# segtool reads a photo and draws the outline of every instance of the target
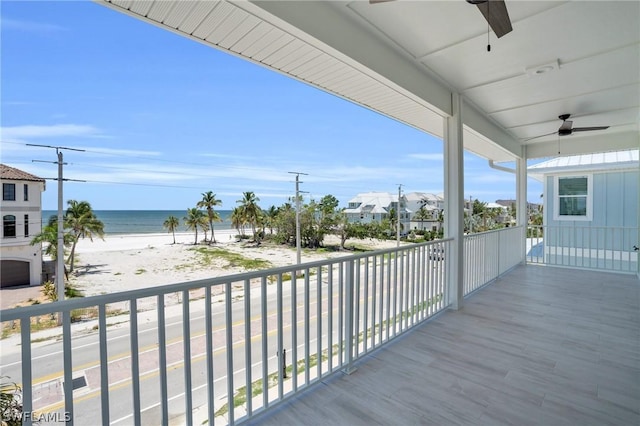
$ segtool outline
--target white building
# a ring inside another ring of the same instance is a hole
[[[348,222],[358,222],[363,223],[380,222],[386,218],[390,219],[389,214],[392,209],[397,212],[398,202],[398,196],[387,192],[369,192],[359,194],[348,202],[348,207],[344,210],[347,216]],[[407,198],[403,195],[401,198],[400,221],[402,225],[401,230],[408,230],[411,211],[407,207]]]
[[[411,211],[410,216],[410,230],[438,230],[443,225],[439,220],[444,209],[444,197],[438,194],[419,192],[406,193],[407,205],[407,209]]]
[[[24,285],[41,285],[42,267],[42,253],[40,244],[34,245],[29,244],[33,237],[41,232],[42,215],[41,200],[41,195],[45,188],[45,180],[18,169],[0,164],[0,178],[2,182],[3,196],[0,212],[3,222],[2,234],[0,240],[0,254],[1,262],[0,287],[4,287]]]

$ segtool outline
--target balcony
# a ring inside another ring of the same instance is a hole
[[[519,266],[490,285],[468,297],[462,310],[444,312],[392,343],[358,361],[356,374],[335,376],[314,389],[295,398],[258,422],[261,424],[520,424],[558,425],[563,424],[638,424],[640,420],[640,312],[638,279],[631,275],[537,266]]]
[[[539,423],[637,423],[640,418],[639,284],[635,275],[520,265],[523,228],[517,227],[465,237],[464,293],[468,296],[461,311],[449,310],[453,291],[449,286],[453,241],[449,239],[289,267],[3,311],[2,325],[19,333],[3,342],[2,371],[23,387],[25,421],[71,418],[77,424],[230,424],[246,422],[289,423]],[[61,312],[62,328],[37,333],[38,324]]]

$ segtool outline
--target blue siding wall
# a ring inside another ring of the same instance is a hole
[[[548,226],[545,237],[546,246],[585,248],[597,248],[607,250],[615,250],[629,252],[638,240],[638,233],[639,171],[612,171],[612,172],[592,174],[593,203],[592,220],[588,221],[553,220],[554,204],[556,199],[555,176],[546,176],[545,211],[545,225]]]
[[[545,213],[545,225],[563,227],[627,227],[634,228],[638,226],[639,171],[622,171],[620,172],[596,173],[592,174],[593,184],[593,216],[591,221],[572,221],[568,220],[554,221],[553,216],[556,189],[554,176],[546,176],[546,192],[544,197]]]

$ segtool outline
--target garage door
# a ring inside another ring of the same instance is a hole
[[[10,260],[1,260],[1,268],[0,287],[4,288],[5,287],[25,285],[29,285],[30,281],[29,262]]]

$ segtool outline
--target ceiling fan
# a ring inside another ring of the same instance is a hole
[[[465,0],[470,4],[476,5],[497,37],[499,38],[512,31],[512,26],[504,0]],[[395,0],[369,0],[371,4],[381,3]]]
[[[561,125],[557,131],[550,133],[533,137],[525,140],[525,141],[529,141],[533,139],[552,135],[567,136],[572,134],[575,132],[582,132],[589,131],[604,130],[609,128],[609,126],[580,127],[572,127],[574,121],[568,120],[572,114],[561,114],[558,118],[563,121]]]

